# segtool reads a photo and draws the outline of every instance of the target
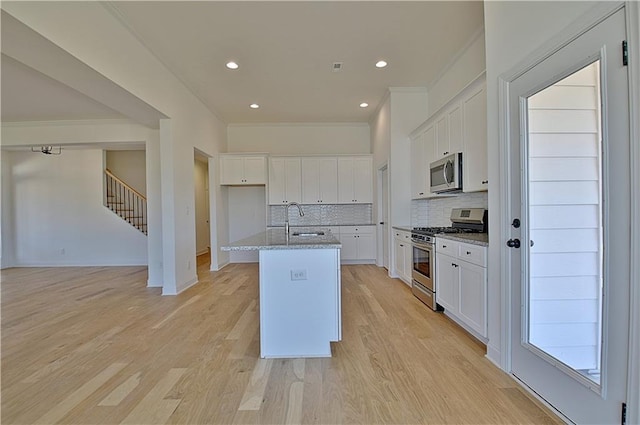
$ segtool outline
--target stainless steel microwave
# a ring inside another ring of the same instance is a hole
[[[462,191],[462,153],[458,152],[447,156],[430,164],[430,189],[431,193],[438,193],[457,192]]]

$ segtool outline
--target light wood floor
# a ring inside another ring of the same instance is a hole
[[[147,289],[145,267],[8,269],[2,271],[2,424],[61,423],[86,424],[158,424],[307,423],[311,424],[372,423],[416,424],[421,423],[483,424],[514,423],[562,423],[535,404],[512,380],[483,357],[485,349],[442,315],[431,311],[414,298],[405,283],[387,277],[384,269],[371,266],[343,266],[343,342],[332,344],[333,358],[321,359],[260,360],[257,303],[259,270],[256,264],[231,265],[213,274],[201,257],[198,267],[200,283],[177,297],[161,297],[159,289]]]

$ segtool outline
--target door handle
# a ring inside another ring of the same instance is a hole
[[[506,243],[508,247],[513,248],[520,248],[521,244],[519,239],[515,238],[517,239],[509,239]]]
[[[384,222],[379,222],[380,225],[384,225]]]

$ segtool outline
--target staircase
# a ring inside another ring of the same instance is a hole
[[[103,204],[108,208],[141,232],[147,236],[147,201],[145,196],[141,194],[114,175],[107,168],[104,172],[105,186]]]

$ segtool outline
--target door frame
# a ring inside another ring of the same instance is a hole
[[[509,107],[509,93],[510,83],[590,29],[617,11],[624,7],[627,25],[627,40],[629,44],[629,99],[631,154],[630,164],[631,168],[631,243],[630,250],[631,258],[638,258],[640,254],[640,186],[640,147],[637,143],[640,139],[640,72],[640,43],[632,42],[640,39],[640,3],[633,1],[626,2],[600,3],[545,43],[525,60],[498,78],[498,121],[500,156],[499,161],[500,165],[498,190],[500,202],[499,216],[500,276],[500,312],[501,316],[500,337],[500,367],[507,372],[511,372],[511,312],[510,261],[505,261],[513,252],[502,242],[507,240],[511,231],[509,207],[512,203],[507,181],[511,171],[510,157],[511,151],[509,141],[510,120]],[[640,423],[640,264],[632,261],[630,273],[630,308],[627,398],[627,423]],[[525,386],[524,388],[546,405],[552,407]]]
[[[376,265],[379,267],[384,267],[384,234],[383,236],[384,226],[380,224],[380,223],[384,217],[383,204],[383,182],[384,170],[386,170],[387,184],[387,221],[390,215],[389,196],[389,169],[388,162],[384,161],[377,169],[377,192],[376,196],[377,200],[376,216],[377,241],[376,246],[377,250],[376,254]],[[387,267],[388,272],[391,273],[391,264],[390,233],[388,230],[387,235],[388,240],[387,247],[387,259],[389,263]],[[387,229],[390,229],[388,222],[387,224]]]

